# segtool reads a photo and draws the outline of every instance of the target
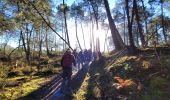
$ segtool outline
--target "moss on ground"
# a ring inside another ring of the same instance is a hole
[[[113,62],[112,59],[114,59],[113,57],[109,57],[106,62],[107,63],[103,64],[102,65],[100,61],[94,62],[92,64],[89,71],[89,76],[86,76],[87,81],[86,79],[85,84],[84,81],[80,89],[74,97],[78,100],[80,97],[82,100],[89,99],[87,100],[101,99],[102,95],[103,95],[102,92],[106,93],[108,97],[111,96],[117,96],[117,94],[125,97],[126,99],[131,100],[133,99],[138,100],[168,100],[170,97],[170,67],[170,57],[169,53],[162,51],[165,49],[159,48],[158,49],[158,53],[161,60],[159,60],[158,56],[154,54],[154,50],[148,49],[143,50],[141,53],[137,54],[139,55],[131,56],[127,55],[120,58]],[[129,88],[125,88],[118,90],[114,88],[112,84],[116,82],[114,79],[115,76],[117,76],[125,80],[125,81],[130,79],[137,85],[135,88],[133,92]]]
[[[25,96],[41,87],[43,84],[49,81],[50,81],[49,78],[34,76],[30,78],[30,76],[20,76],[22,77],[17,77],[6,79],[5,82],[12,83],[13,81],[13,85],[16,81],[17,83],[17,85],[15,86],[9,87],[11,86],[5,87],[1,90],[0,97],[1,100],[12,99],[16,99],[20,97]]]

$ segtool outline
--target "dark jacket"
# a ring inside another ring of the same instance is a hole
[[[72,64],[76,65],[75,59],[74,55],[73,55],[70,53],[66,52],[63,56],[61,62],[61,66],[64,67],[72,67]]]

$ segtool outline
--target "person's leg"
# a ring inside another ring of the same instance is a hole
[[[71,84],[71,80],[72,72],[72,68],[69,68],[69,72],[68,70],[69,74],[67,78],[68,80],[67,84],[68,88],[68,90],[71,94],[72,93]]]
[[[65,84],[67,74],[67,70],[64,66],[63,68],[62,78],[63,78],[61,85],[60,91],[63,93],[64,92]]]

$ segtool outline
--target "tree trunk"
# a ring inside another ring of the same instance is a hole
[[[129,42],[130,42],[130,46],[133,53],[135,51],[135,49],[136,48],[134,44],[134,39],[133,39],[133,35],[132,35],[132,24],[133,24],[133,17],[134,17],[134,9],[132,10],[132,17],[130,22],[130,16],[129,16],[129,6],[128,6],[129,1],[128,0],[125,0],[125,6],[126,6],[126,14],[127,14],[127,19],[128,19],[128,33],[129,33]],[[134,7],[133,8],[134,8]]]
[[[68,31],[67,24],[66,13],[66,9],[64,7],[64,13],[63,11],[64,15],[65,27],[67,37],[67,41],[70,48],[70,43]],[[63,1],[63,5],[65,5],[65,4],[64,0]]]
[[[108,28],[105,34],[105,38],[104,45],[104,53],[105,51],[106,46],[107,42],[106,44],[107,40],[107,37],[109,29]]]
[[[90,1],[90,3],[92,7],[94,13],[94,17],[96,22],[96,28],[98,31],[98,5],[97,8],[97,12],[95,9],[94,4],[93,6],[92,1]]]
[[[134,2],[134,8],[136,16],[136,21],[138,26],[139,34],[140,32],[140,37],[142,45],[143,48],[145,45],[145,41],[143,33],[142,28],[140,21],[140,16],[139,18],[138,11],[137,4],[136,0],[132,1]]]
[[[84,34],[82,23],[80,22],[81,23],[82,35],[83,35],[84,47],[86,50],[86,46]]]
[[[111,14],[108,2],[107,0],[104,0],[104,3],[106,10],[108,18],[109,24],[111,31],[112,36],[114,45],[115,45],[115,49],[118,50],[123,49],[125,46],[121,37],[117,29],[113,20],[111,16]]]
[[[80,49],[82,52],[82,50],[78,36],[77,29],[77,15],[75,18],[75,22],[76,34],[76,38]]]
[[[165,41],[166,44],[167,42],[167,37],[165,32],[164,21],[163,6],[163,0],[159,0],[161,1],[161,13],[162,25],[162,30]]]
[[[50,56],[50,54],[48,46],[48,32],[47,34],[48,30],[46,26],[45,38],[46,48],[47,57],[48,56]]]
[[[38,55],[39,59],[40,59],[42,51],[42,31],[39,30],[39,38],[38,36],[39,40],[39,51]]]
[[[125,8],[123,8],[124,16],[124,30],[123,28],[124,32],[124,42],[126,45],[126,16],[125,18],[126,15]]]
[[[27,52],[26,43],[25,42],[25,38],[24,38],[22,30],[21,29],[20,33],[22,41],[24,48],[24,49],[26,56],[26,60],[29,61],[29,54]]]
[[[94,26],[93,19],[91,19],[92,21],[91,20],[92,24],[91,22],[92,28],[92,33],[91,31],[92,39],[91,37],[92,41],[92,43],[93,47],[92,45],[94,51],[96,46],[95,45],[94,31]]]
[[[146,35],[150,34],[148,33],[148,29],[147,26],[148,28],[147,16],[145,12],[145,8],[143,0],[141,0],[144,13],[144,19],[145,25]],[[148,44],[148,36],[145,42],[145,46],[149,45]]]

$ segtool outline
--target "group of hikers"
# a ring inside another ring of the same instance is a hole
[[[100,58],[101,53],[100,52],[96,53],[98,52],[92,52],[92,51],[90,48],[89,50],[85,49],[84,51],[79,51],[78,53],[76,49],[72,51],[71,49],[67,49],[63,56],[62,57],[61,61],[61,65],[63,69],[63,73],[62,75],[63,79],[63,83],[61,84],[65,83],[66,80],[67,82],[68,91],[71,91],[71,86],[70,88],[71,80],[73,65],[75,69],[76,66],[77,71],[81,69],[82,66],[83,68],[83,65],[89,63],[89,62],[97,60],[97,54]]]

